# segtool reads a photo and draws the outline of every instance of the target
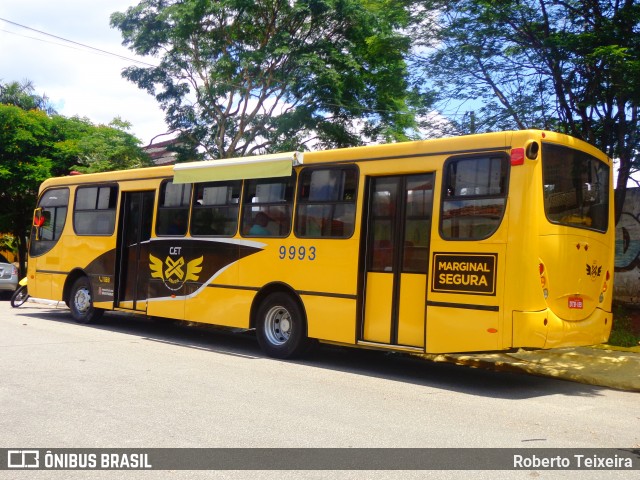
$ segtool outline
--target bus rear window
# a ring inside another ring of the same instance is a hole
[[[543,144],[542,149],[543,180],[545,213],[549,221],[556,224],[592,229],[603,232],[607,231],[608,225],[609,197],[609,166],[587,153],[566,147],[550,144]]]

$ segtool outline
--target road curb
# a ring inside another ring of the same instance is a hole
[[[520,372],[627,391],[640,391],[640,354],[633,349],[609,349],[604,346],[584,347],[530,351],[520,350],[514,353],[472,354],[457,354],[423,355],[423,357],[435,361],[454,363],[467,366],[505,371]]]

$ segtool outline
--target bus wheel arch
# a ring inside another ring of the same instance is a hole
[[[88,275],[82,270],[77,268],[70,272],[66,279],[63,287],[63,291],[62,298],[66,305],[69,306],[69,302],[71,289],[74,284],[78,278]]]
[[[67,278],[63,291],[63,297],[75,321],[79,323],[91,323],[97,321],[102,315],[104,311],[93,306],[93,294],[89,277],[82,270],[74,270]]]
[[[308,351],[315,341],[308,338],[307,319],[305,308],[298,294],[287,285],[278,283],[265,286],[256,296],[252,305],[251,314],[251,327],[256,328],[256,336],[261,349],[269,356],[283,359],[299,357]]]

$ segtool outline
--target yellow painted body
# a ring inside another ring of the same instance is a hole
[[[546,348],[600,343],[608,338],[612,321],[611,308],[613,279],[589,278],[582,274],[587,264],[599,266],[613,275],[614,228],[612,219],[606,233],[551,224],[544,216],[541,157],[510,168],[507,207],[497,230],[486,239],[471,241],[444,240],[440,232],[443,191],[443,164],[449,158],[487,150],[508,155],[512,148],[521,148],[532,141],[557,143],[585,151],[611,166],[611,161],[591,146],[566,136],[537,131],[520,131],[328,151],[305,153],[302,169],[335,164],[357,164],[359,174],[354,234],[348,239],[297,238],[292,232],[287,238],[250,238],[264,245],[260,251],[234,262],[198,291],[185,296],[138,300],[135,311],[153,316],[250,329],[260,293],[276,285],[291,292],[300,302],[306,317],[308,335],[326,342],[429,352],[495,351],[521,347]],[[414,249],[429,264],[425,274],[401,273],[396,277],[383,271],[365,271],[365,256],[368,180],[375,177],[413,175],[425,172],[433,174],[431,228],[419,234],[429,236],[428,247]],[[70,199],[64,231],[58,242],[48,253],[29,259],[29,292],[35,297],[63,300],[74,272],[82,272],[92,260],[117,246],[117,229],[111,236],[76,236],[73,229],[74,192],[78,186],[118,182],[119,192],[148,190],[156,192],[156,204],[161,181],[172,177],[172,166],[50,179],[41,186],[41,192],[54,187],[69,186]],[[486,255],[495,263],[491,276],[493,291],[477,294],[443,288],[434,275],[443,275],[442,282],[467,282],[466,273],[438,265],[436,259],[450,255],[472,259],[461,268],[481,264]],[[94,306],[107,309],[133,309],[133,304],[99,301]],[[545,267],[548,296],[544,298],[539,269],[541,261]],[[580,310],[566,307],[572,297],[578,297],[585,303]],[[397,337],[392,341],[392,317],[397,314]],[[609,217],[613,217],[613,195],[610,189]],[[231,240],[240,241],[244,239],[238,232]],[[116,211],[119,219],[121,198]]]

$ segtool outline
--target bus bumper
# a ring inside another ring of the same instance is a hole
[[[565,320],[557,316],[550,309],[534,312],[513,312],[513,348],[539,348],[546,349],[563,347],[592,345],[606,342],[610,334],[613,317],[612,313],[596,308],[590,316],[582,320],[572,321]]]

